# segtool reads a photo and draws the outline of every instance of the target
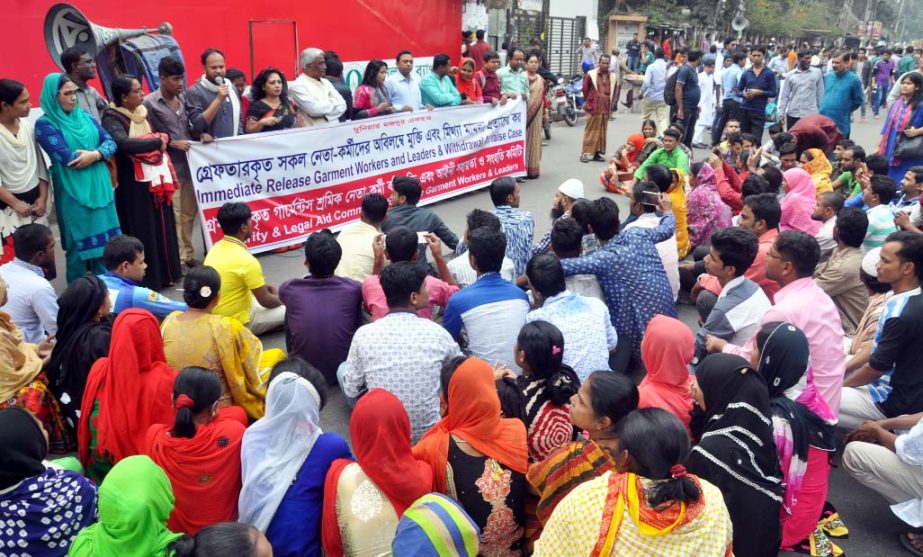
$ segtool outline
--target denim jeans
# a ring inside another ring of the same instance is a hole
[[[878,86],[873,92],[872,103],[873,114],[878,117],[881,107],[886,101],[889,89],[885,87]]]

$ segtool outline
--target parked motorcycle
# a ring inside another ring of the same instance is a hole
[[[572,126],[576,125],[578,117],[584,113],[584,99],[582,91],[582,76],[576,75],[568,80],[566,80],[562,77],[558,77],[558,81],[553,90],[554,98],[551,114],[552,118],[556,121],[564,120],[568,126]]]

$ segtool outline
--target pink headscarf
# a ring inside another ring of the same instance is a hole
[[[677,417],[689,431],[693,401],[688,389],[690,376],[688,367],[694,356],[695,346],[691,330],[679,320],[662,315],[655,315],[648,324],[641,345],[642,359],[648,373],[638,387],[639,395],[639,408],[653,407],[664,409]]]
[[[697,184],[687,197],[687,224],[689,232],[689,239],[693,246],[706,245],[714,231],[720,228],[730,227],[732,223],[732,210],[721,200],[717,185],[717,176],[715,170],[707,163],[702,165],[696,177]]]
[[[810,174],[801,168],[793,168],[784,172],[784,178],[789,190],[781,202],[781,218],[779,226],[780,232],[791,230],[801,231],[812,236],[816,235],[821,226],[820,222],[812,219],[816,203],[816,189]]]

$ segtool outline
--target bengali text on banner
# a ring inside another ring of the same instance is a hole
[[[216,217],[219,208],[228,201],[245,201],[253,212],[253,232],[247,244],[256,253],[302,241],[309,233],[326,228],[336,230],[360,218],[362,197],[375,192],[389,197],[391,179],[397,176],[415,176],[420,180],[423,192],[420,206],[486,186],[497,177],[522,175],[525,171],[525,103],[509,102],[504,106],[474,105],[399,114],[326,126],[226,138],[207,144],[195,143],[187,154],[208,248],[222,236]]]

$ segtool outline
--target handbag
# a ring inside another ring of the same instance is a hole
[[[900,132],[891,158],[902,161],[919,160],[923,160],[923,135],[910,138]],[[910,118],[910,122],[914,122],[920,109],[919,107]]]

